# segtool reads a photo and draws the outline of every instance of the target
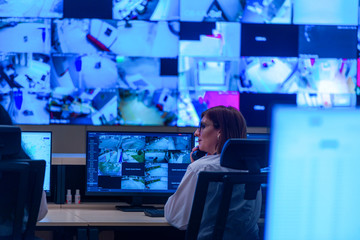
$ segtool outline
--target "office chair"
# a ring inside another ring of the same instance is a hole
[[[33,239],[42,195],[45,170],[45,166],[46,162],[43,160],[19,159],[16,157],[21,155],[21,132],[20,128],[13,126],[4,126],[0,126],[0,164],[5,170],[16,165],[27,167],[20,167],[19,169],[25,168],[24,172],[26,172],[24,175],[14,174],[13,179],[5,178],[6,175],[3,174],[0,183],[0,185],[4,187],[3,189],[16,195],[12,199],[18,199],[17,196],[21,196],[21,201],[12,201],[13,205],[9,205],[8,211],[21,212],[14,218],[13,227],[14,230],[7,239]],[[8,202],[10,198],[3,197],[3,193],[1,190],[1,201]],[[22,177],[18,179],[14,178],[20,175]],[[10,188],[19,190],[18,193]],[[0,216],[4,212],[0,211]],[[1,236],[0,234],[0,239],[4,239]],[[2,226],[0,222],[0,227]]]
[[[0,239],[22,239],[23,219],[24,217],[25,201],[27,194],[27,188],[26,184],[29,174],[29,164],[20,162],[0,162],[0,190],[1,194],[0,201]]]
[[[245,210],[238,203],[243,204],[243,199],[254,200],[257,198],[261,184],[267,183],[268,176],[266,172],[259,171],[268,165],[269,140],[249,139],[229,139],[224,146],[220,158],[220,165],[229,168],[244,170],[248,172],[202,172],[199,174],[186,235],[186,240],[198,239],[202,239],[203,233],[206,233],[206,239],[233,239],[235,232],[233,228],[239,226],[228,226],[227,221],[234,221],[229,213],[234,213],[238,216],[249,216],[250,212],[242,212]],[[258,239],[257,232],[251,233],[236,233],[236,239]]]

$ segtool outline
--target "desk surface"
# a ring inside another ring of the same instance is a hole
[[[50,204],[48,205],[49,209],[48,213],[44,219],[37,223],[37,225],[42,227],[47,226],[171,226],[164,217],[148,217],[142,212],[123,212],[115,209],[115,203],[98,203],[94,204],[88,203],[90,204],[68,205],[62,205]]]

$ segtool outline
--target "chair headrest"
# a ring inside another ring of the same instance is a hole
[[[18,127],[10,125],[0,125],[0,158],[5,155],[10,155],[19,153],[21,149],[21,129]]]
[[[225,143],[221,153],[220,160],[220,166],[241,170],[258,171],[263,168],[268,166],[269,152],[269,139],[245,139],[231,138]]]

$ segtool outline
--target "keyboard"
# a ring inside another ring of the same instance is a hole
[[[145,215],[151,217],[164,217],[164,209],[145,209],[144,212]]]
[[[116,205],[118,206],[115,206],[117,210],[123,211],[126,212],[142,212],[147,209],[155,209],[156,211],[156,208],[152,206],[122,206]]]

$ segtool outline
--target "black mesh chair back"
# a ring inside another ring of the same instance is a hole
[[[230,139],[225,144],[220,159],[220,165],[229,168],[240,170],[245,170],[248,172],[201,172],[198,178],[190,217],[186,233],[186,239],[190,240],[197,239],[234,239],[250,239],[254,240],[259,238],[258,232],[239,232],[236,228],[236,223],[228,224],[234,221],[240,221],[239,224],[245,223],[250,225],[255,223],[247,223],[247,218],[253,214],[250,209],[249,211],[238,204],[250,204],[248,210],[253,206],[259,193],[260,185],[267,182],[268,178],[268,174],[259,170],[267,166],[268,160],[268,154],[269,140],[264,140]],[[232,218],[234,211],[236,216],[240,216],[236,220]],[[244,203],[244,199],[250,200]],[[245,218],[243,220],[241,215]]]
[[[28,183],[30,167],[28,163],[18,162],[0,162],[0,190],[1,194],[0,201],[0,239],[18,240],[23,239],[23,233],[25,229],[24,224],[24,211],[26,203],[28,192]]]
[[[17,215],[15,227],[16,230],[11,233],[7,234],[9,238],[3,238],[6,239],[34,239],[35,230],[42,196],[46,160],[40,160],[22,159],[23,157],[27,157],[21,147],[21,132],[20,127],[3,125],[0,128],[0,163],[3,167],[17,165],[26,167],[26,174],[20,176],[22,177],[18,179],[14,178],[20,174],[14,174],[12,181],[4,177],[10,178],[12,176],[3,175],[0,185],[4,188],[4,191],[0,191],[1,195],[0,200],[10,204],[9,207],[0,212],[0,216],[4,211],[4,215],[8,216],[13,214],[5,212],[21,211],[21,215]],[[18,192],[10,189],[19,189],[18,195],[11,197],[17,201],[8,202],[10,198],[2,197],[5,190],[9,192],[9,193]],[[18,226],[21,221],[21,230],[19,230]],[[1,237],[2,229],[0,229],[0,240],[2,239]],[[21,196],[21,201],[18,201],[18,196]],[[18,222],[18,218],[21,218],[20,222]]]
[[[27,185],[29,193],[25,203],[25,208],[28,213],[28,218],[23,236],[25,240],[34,238],[36,225],[42,196],[45,170],[46,160],[33,160],[21,159],[22,160],[15,160],[19,162],[24,162],[30,165],[28,180],[27,181]]]

